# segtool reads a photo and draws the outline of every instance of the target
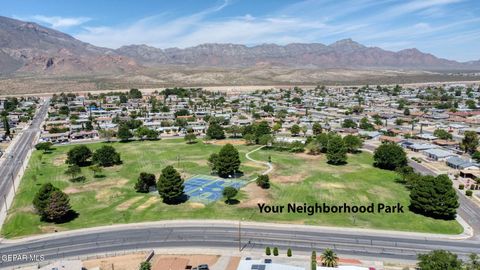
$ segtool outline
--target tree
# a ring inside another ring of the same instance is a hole
[[[292,252],[291,248],[288,248],[287,252],[287,256],[290,257],[292,256]]]
[[[227,198],[226,202],[227,204],[231,204],[232,203],[232,199],[238,194],[238,190],[236,188],[229,186],[228,186],[223,189],[222,195]]]
[[[321,256],[322,265],[328,267],[337,267],[338,265],[338,258],[336,254],[332,250],[327,248],[328,249],[325,249]]]
[[[403,113],[405,116],[409,116],[410,115],[410,111],[409,108],[405,108]]]
[[[272,141],[274,140],[272,135],[268,134],[266,134],[262,135],[262,136],[258,138],[258,143],[261,145],[269,145],[274,142]]]
[[[414,184],[410,193],[410,209],[417,213],[427,216],[444,219],[454,219],[456,215],[456,211],[459,206],[457,195],[451,181],[447,175],[443,174],[436,177],[430,176],[423,176],[422,179]]]
[[[243,138],[249,146],[250,145],[255,144],[256,140],[255,135],[250,133],[245,135],[244,134]]]
[[[93,163],[95,163],[103,167],[109,167],[114,165],[118,165],[122,163],[120,156],[120,154],[116,152],[115,148],[109,145],[105,145],[98,149],[97,149],[93,155],[92,159]]]
[[[41,142],[43,143],[39,143],[35,145],[35,147],[37,150],[41,150],[45,153],[49,152],[52,149],[50,148],[54,145],[50,142]]]
[[[342,124],[342,127],[345,128],[357,128],[357,124],[351,119],[345,119]]]
[[[292,136],[298,136],[301,131],[301,129],[299,125],[296,124],[294,125],[290,128],[290,133],[291,131]]]
[[[363,143],[362,139],[357,136],[352,135],[348,135],[343,138],[343,139],[345,146],[346,147],[348,152],[351,153],[356,153],[358,150],[363,144]]]
[[[469,262],[465,264],[465,270],[480,270],[480,263],[479,256],[477,254],[473,254],[473,253],[469,255]]]
[[[72,210],[69,201],[68,195],[63,192],[59,190],[56,190],[51,193],[46,205],[44,212],[42,217],[47,221],[60,222],[64,221],[65,219]]]
[[[212,139],[223,139],[225,138],[225,134],[223,129],[218,123],[214,122],[211,122],[209,126],[206,133],[207,136]]]
[[[264,189],[266,189],[270,188],[270,183],[269,176],[267,175],[260,175],[259,177],[258,175],[256,182],[258,186]]]
[[[280,131],[282,127],[281,123],[278,122],[274,124],[272,128],[273,133],[275,133],[275,134],[279,132]]]
[[[474,131],[465,131],[463,141],[462,139],[461,146],[462,148],[465,152],[470,153],[474,153],[476,150],[479,144],[479,140],[476,132]]]
[[[327,159],[329,164],[338,165],[345,164],[347,160],[347,149],[341,137],[337,135],[331,137],[328,142],[327,151]]]
[[[141,263],[140,266],[139,270],[151,270],[151,263],[146,261],[145,261]]]
[[[184,193],[184,181],[180,175],[177,171],[173,166],[168,166],[163,169],[157,184],[158,191],[164,202],[168,204],[173,204],[181,202],[184,198],[185,194]]]
[[[133,136],[133,135],[129,128],[127,124],[123,123],[121,123],[118,128],[117,137],[118,139],[122,141],[126,141],[130,140]]]
[[[217,153],[213,153],[209,156],[208,160],[208,164],[210,167],[212,172],[217,172],[218,170],[218,166],[217,168],[218,163],[218,159],[219,157]]]
[[[480,162],[480,153],[479,151],[475,151],[472,155],[472,157],[475,161]]]
[[[96,164],[92,165],[88,168],[92,171],[94,179],[98,175],[103,171],[102,167],[101,167]]]
[[[374,155],[374,166],[384,169],[390,170],[394,170],[399,167],[407,166],[407,157],[405,152],[402,147],[396,144],[392,143],[383,143],[375,150]]]
[[[159,135],[158,131],[148,128],[142,125],[143,126],[138,127],[136,131],[136,136],[141,139],[143,140],[145,138],[149,140],[154,140],[158,139],[158,135]]]
[[[11,135],[10,126],[9,120],[7,116],[3,116],[3,125],[5,133],[5,136],[9,137]]]
[[[58,191],[58,188],[57,188],[50,183],[45,183],[47,184],[43,184],[39,190],[35,195],[33,202],[34,207],[40,215],[43,215],[45,209],[48,203],[48,201],[51,195],[54,191]]]
[[[234,146],[230,144],[226,144],[226,145],[222,147],[219,153],[216,166],[217,170],[219,176],[223,177],[227,177],[233,175],[237,172],[239,172],[239,168],[241,163],[238,151]]]
[[[462,265],[462,261],[458,259],[456,255],[448,251],[440,250],[434,250],[429,253],[425,254],[419,254],[418,259],[419,261],[417,265],[421,270],[461,270],[463,269]]]
[[[436,129],[433,134],[435,136],[441,139],[445,140],[449,140],[453,139],[453,138],[452,134],[443,129]]]
[[[232,125],[228,130],[229,133],[233,135],[231,136],[234,138],[236,138],[240,136],[238,135],[242,133],[242,128],[240,126],[236,125]]]
[[[66,169],[65,174],[69,175],[72,178],[70,179],[75,179],[81,172],[81,168],[77,165],[73,164],[73,165],[68,166],[67,171]]]
[[[142,98],[142,94],[140,90],[136,89],[130,89],[129,93],[129,97],[132,99],[140,99]]]
[[[135,189],[137,192],[144,193],[148,193],[151,186],[155,186],[156,182],[156,179],[154,174],[147,173],[143,172],[141,172],[135,184]]]
[[[111,140],[115,135],[115,131],[110,129],[101,129],[103,130],[99,130],[99,135],[103,138],[105,138],[107,142],[110,142]]]
[[[269,256],[271,255],[271,251],[270,247],[266,247],[265,252],[266,255]]]
[[[367,117],[363,117],[360,121],[359,129],[360,127],[360,129],[369,130],[369,131],[374,130],[374,125],[369,122]]]
[[[312,125],[312,129],[313,135],[317,136],[318,135],[322,133],[323,129],[320,123],[316,122]]]
[[[195,142],[197,138],[195,134],[193,133],[190,133],[186,134],[184,138],[187,143],[190,144],[195,143]]]
[[[258,144],[259,139],[264,135],[269,135],[271,134],[271,130],[270,127],[266,121],[263,121],[254,126],[255,133],[254,133]]]
[[[88,159],[92,156],[92,152],[87,146],[83,145],[79,145],[74,147],[67,152],[67,156],[66,163],[68,164],[81,166],[85,166],[89,164]]]
[[[274,256],[278,256],[279,254],[278,248],[276,247],[274,247],[273,250],[273,254]]]

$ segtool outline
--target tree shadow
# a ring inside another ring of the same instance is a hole
[[[241,202],[237,199],[229,199],[225,200],[225,203],[229,205],[236,205],[240,203]]]
[[[345,162],[333,163],[329,161],[327,161],[327,164],[331,165],[338,166],[346,165],[347,164],[346,160]]]
[[[187,194],[184,194],[179,197],[174,199],[168,200],[163,199],[163,202],[169,205],[178,205],[184,203],[188,201],[189,197]]]

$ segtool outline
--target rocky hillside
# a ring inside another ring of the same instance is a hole
[[[134,45],[124,46],[116,50],[94,46],[76,39],[67,34],[32,23],[0,16],[0,75],[16,73],[25,74],[54,74],[52,75],[130,73],[143,70],[144,66],[162,67],[167,66],[204,67],[248,67],[322,68],[340,68],[351,69],[374,68],[427,70],[469,70],[480,69],[480,61],[472,61],[464,63],[438,58],[433,55],[421,52],[416,49],[409,49],[396,52],[389,51],[376,47],[368,47],[349,39],[341,40],[329,45],[317,43],[306,44],[296,43],[283,46],[272,44],[264,44],[251,47],[235,44],[204,44],[183,49],[175,48],[164,49],[156,48],[145,45]]]
[[[367,68],[422,69],[440,70],[461,69],[480,68],[478,61],[474,62],[464,63],[438,58],[430,54],[424,53],[416,49],[409,49],[396,52],[389,51],[376,47],[367,47],[349,39],[344,39],[328,45],[317,43],[308,44],[296,43],[283,46],[272,44],[266,44],[250,47],[234,44],[204,44],[184,49],[172,48],[165,50],[144,45],[136,45],[124,46],[116,50],[117,53],[130,57],[146,65],[185,65],[208,66],[239,67],[247,67],[265,64],[301,68]]]
[[[0,74],[7,74],[15,72],[38,73],[64,74],[75,73],[105,73],[123,71],[130,71],[136,69],[138,66],[134,60],[116,53],[112,50],[98,47],[80,41],[64,33],[44,27],[34,23],[26,22],[0,16]]]

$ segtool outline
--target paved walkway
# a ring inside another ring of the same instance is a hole
[[[273,167],[271,163],[267,162],[259,161],[254,159],[250,157],[250,153],[251,154],[265,147],[265,145],[251,151],[246,154],[246,158],[251,161],[255,163],[263,165],[267,167],[268,169],[263,172],[262,175],[264,175],[269,174],[272,170],[273,172]]]

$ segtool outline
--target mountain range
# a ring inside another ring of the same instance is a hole
[[[199,67],[223,67],[227,68],[262,67],[261,66],[323,69],[334,68],[361,69],[381,68],[396,69],[431,70],[480,70],[480,61],[460,62],[440,58],[413,48],[394,52],[375,47],[368,47],[349,39],[341,40],[329,45],[317,43],[294,43],[286,45],[264,44],[250,47],[236,44],[204,44],[183,49],[175,48],[162,49],[144,45],[129,45],[114,49],[98,47],[78,40],[69,35],[31,22],[27,22],[0,16],[0,75],[19,74],[53,74],[57,75],[80,74],[126,73],[137,72],[153,67],[176,66]]]

